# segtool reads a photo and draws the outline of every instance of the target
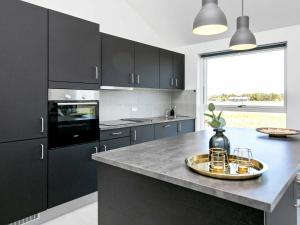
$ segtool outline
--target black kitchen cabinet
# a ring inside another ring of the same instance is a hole
[[[169,123],[165,123],[157,124],[155,126],[155,139],[159,139],[168,137],[177,136],[177,122],[167,122]]]
[[[146,126],[132,127],[131,130],[131,144],[137,144],[146,142],[154,140],[154,125],[144,125]]]
[[[113,36],[106,34],[102,34],[102,79],[101,86],[113,86],[126,87],[130,87],[134,86],[135,81],[134,68],[134,42],[121,38]]]
[[[135,61],[134,65],[135,81],[135,87],[150,88],[159,88],[159,49],[155,47],[139,43],[135,43],[134,47],[135,51]]]
[[[178,135],[179,135],[187,133],[194,132],[195,130],[195,120],[186,120],[182,121],[178,121]]]
[[[19,1],[13,0],[0,0],[0,93],[1,99],[0,122],[0,142],[4,142],[45,137],[47,136],[47,70],[47,10],[43,8]]]
[[[48,207],[50,208],[58,205],[75,199],[96,191],[96,163],[92,160],[91,155],[99,151],[99,142],[90,143],[49,150],[48,152],[49,156],[48,165]]]
[[[163,89],[170,89],[174,88],[175,83],[173,73],[173,53],[170,51],[165,50],[161,49],[160,52],[160,88]]]
[[[46,210],[47,206],[47,139],[37,139],[32,140],[4,143],[0,144],[0,178],[1,182],[0,189],[0,210],[1,214],[0,219],[0,224],[8,224],[40,212]]]
[[[173,76],[174,82],[173,88],[178,89],[184,89],[185,75],[185,57],[183,54],[177,53],[173,53]]]
[[[93,89],[98,89],[100,83],[99,56],[100,58],[99,45],[100,45],[99,38],[99,24],[94,23],[70,16],[65,14],[50,10],[49,15],[49,84],[51,88],[56,88],[55,82],[59,82],[57,85],[58,89],[64,87],[63,83],[66,83],[66,87],[69,88],[68,83],[73,83],[73,88],[81,89],[86,84]]]
[[[124,137],[122,138],[118,138],[109,140],[101,141],[100,144],[100,151],[106,151],[115,149],[128,146],[130,145],[130,137]]]
[[[101,141],[113,139],[124,137],[130,137],[130,128],[121,128],[119,129],[105,130],[100,132],[100,139]]]

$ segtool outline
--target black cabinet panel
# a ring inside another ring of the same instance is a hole
[[[169,51],[161,49],[160,52],[160,88],[163,89],[169,89],[174,88],[175,82],[174,83],[173,70],[173,53]]]
[[[124,39],[106,34],[102,34],[102,86],[112,86],[129,87],[134,86],[134,42]]]
[[[0,93],[1,99],[0,122],[0,142],[30,139],[44,137],[46,136],[47,100],[47,10],[21,1],[11,0],[0,0]],[[42,132],[42,124],[41,117],[44,117],[44,132]]]
[[[124,128],[120,129],[116,129],[103,131],[100,131],[100,138],[101,142],[103,140],[107,140],[123,137],[129,137],[130,135],[130,128]]]
[[[173,53],[173,73],[175,81],[174,84],[174,88],[179,89],[184,89],[185,75],[185,56],[182,54],[177,53]]]
[[[158,48],[139,43],[135,43],[135,85],[136,87],[151,88],[159,88],[159,50]]]
[[[156,124],[155,127],[155,139],[159,139],[168,137],[177,136],[177,122],[167,122],[169,123]]]
[[[178,124],[178,134],[182,134],[192,132],[196,131],[195,130],[195,120],[186,120],[184,121],[179,121]]]
[[[63,148],[59,148],[52,150],[47,151],[49,155],[48,168],[48,206],[49,208],[72,200],[96,191],[96,163],[92,160],[91,155],[97,151],[96,148],[99,149],[99,142],[71,146]]]
[[[115,149],[128,146],[130,145],[130,137],[122,137],[124,138],[119,138],[110,140],[102,141],[100,143],[100,151],[106,151]]]
[[[64,14],[50,10],[49,13],[49,80],[61,82],[69,82],[92,83],[99,84],[100,79],[99,74],[99,29],[99,25],[94,23],[77,18]]]
[[[152,125],[146,125],[148,126],[143,126],[135,127],[131,128],[131,144],[136,144],[143,143],[149,141],[154,140],[154,126]]]
[[[1,214],[0,219],[0,224],[8,224],[42,211],[46,210],[47,206],[47,152],[46,139],[37,139],[33,140],[14,142],[0,144],[0,178],[1,182],[0,189],[0,210]],[[44,149],[44,153],[42,156],[42,146]]]

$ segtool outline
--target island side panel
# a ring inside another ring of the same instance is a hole
[[[264,225],[264,212],[259,210],[194,191],[138,174],[102,163],[98,163],[98,194],[99,204],[98,211],[99,225],[181,225]]]
[[[276,207],[272,212],[273,213],[266,213],[266,225],[297,225],[297,209],[295,206],[297,203],[297,186],[296,179],[295,177],[295,182],[292,183],[287,190]]]

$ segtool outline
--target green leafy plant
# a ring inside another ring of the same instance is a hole
[[[225,120],[222,116],[223,111],[219,112],[217,116],[215,113],[215,109],[216,109],[214,104],[212,103],[211,102],[208,106],[208,111],[209,109],[210,113],[204,113],[205,116],[210,118],[212,120],[207,123],[213,128],[222,128],[226,125],[226,121]]]

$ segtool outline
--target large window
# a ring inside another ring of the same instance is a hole
[[[205,107],[210,103],[214,103],[218,110],[223,110],[225,119],[227,120],[227,126],[232,127],[249,127],[253,128],[266,126],[271,127],[286,127],[286,116],[285,63],[285,48],[281,47],[267,50],[260,50],[236,54],[220,54],[216,56],[204,58],[205,68],[204,103]]]

